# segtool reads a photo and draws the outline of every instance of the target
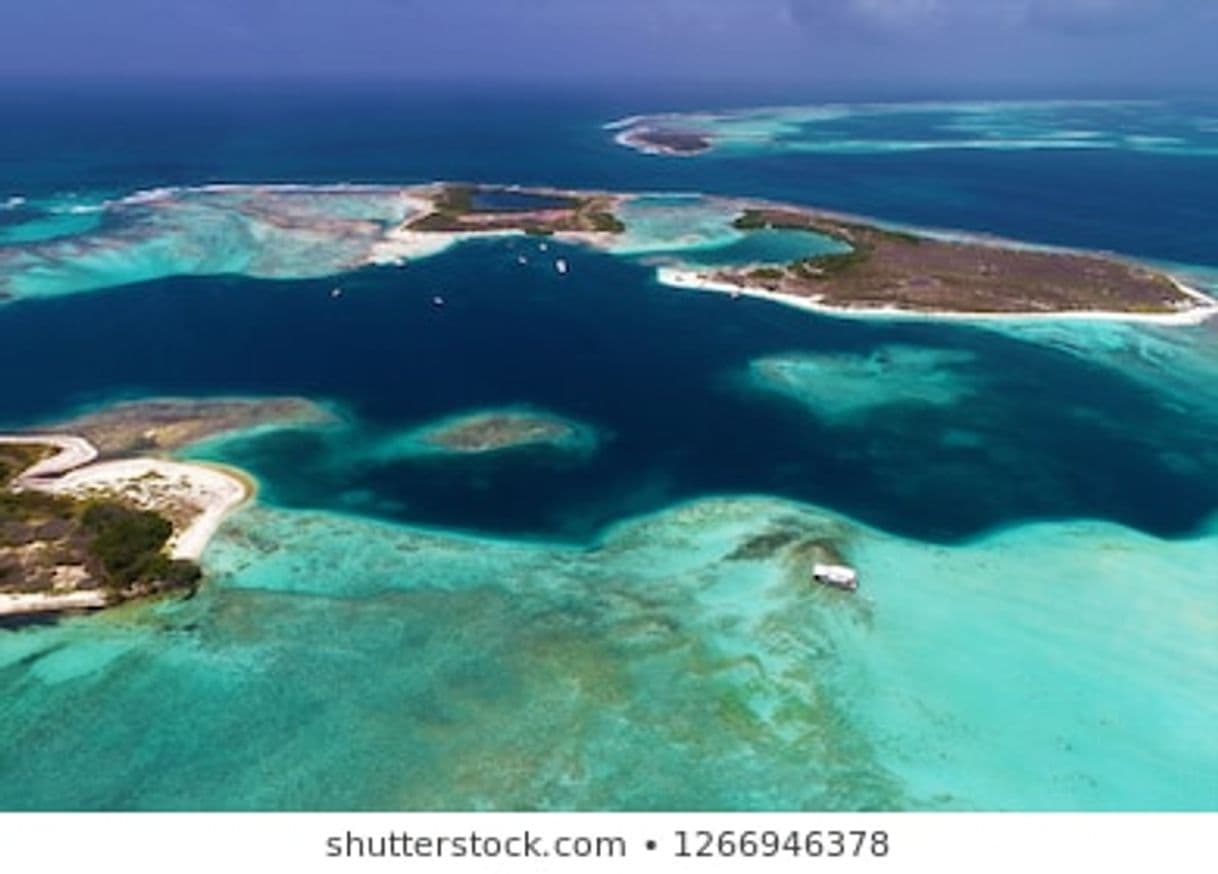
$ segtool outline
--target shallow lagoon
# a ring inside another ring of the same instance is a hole
[[[0,679],[9,690],[0,800],[5,807],[163,808],[952,809],[1205,809],[1217,800],[1202,775],[1218,762],[1214,736],[1217,613],[1209,568],[1218,558],[1218,537],[1170,545],[1109,525],[1071,524],[1012,530],[965,546],[931,549],[804,507],[767,498],[697,502],[618,525],[584,548],[499,541],[375,523],[353,516],[252,508],[234,519],[207,555],[212,584],[194,601],[126,611],[0,637]],[[789,551],[743,550],[774,531],[837,539],[865,575],[865,595],[855,598],[812,586]],[[88,720],[87,733],[62,713]]]

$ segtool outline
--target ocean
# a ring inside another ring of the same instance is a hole
[[[131,398],[304,395],[336,411],[338,423],[236,434],[185,451],[247,469],[261,484],[257,503],[230,518],[204,556],[207,584],[189,601],[134,606],[0,633],[0,809],[1215,809],[1218,796],[1218,336],[1214,328],[1072,323],[981,324],[835,318],[659,285],[645,243],[625,257],[522,239],[470,242],[408,265],[305,278],[250,278],[231,237],[216,237],[233,262],[172,276],[181,246],[87,266],[98,287],[0,302],[0,425],[19,428]],[[75,92],[47,85],[0,92],[0,256],[107,228],[91,207],[144,189],[217,183],[414,183],[439,179],[762,197],[823,206],[893,222],[1113,252],[1177,267],[1200,287],[1218,287],[1218,173],[1208,131],[1218,105],[1195,100],[1139,104],[857,107],[751,128],[748,141],[687,160],[643,155],[617,145],[603,125],[633,113],[716,108],[716,94],[543,91],[495,93],[381,86],[126,87]],[[543,409],[585,426],[595,445],[576,454],[543,447],[455,458],[397,452],[401,435],[456,414],[515,407]],[[865,581],[857,598],[819,589],[782,544],[802,537],[835,541]]]

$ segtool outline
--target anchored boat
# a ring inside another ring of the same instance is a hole
[[[816,563],[813,567],[813,579],[817,582],[840,590],[852,592],[858,589],[858,574],[856,570],[846,565]]]

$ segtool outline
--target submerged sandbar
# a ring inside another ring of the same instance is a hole
[[[54,423],[46,429],[79,435],[93,445],[103,457],[128,456],[137,453],[170,452],[217,435],[271,425],[304,424],[331,421],[332,415],[317,404],[304,398],[277,397],[258,399],[231,398],[227,399],[161,398],[120,403]]]
[[[934,350],[896,344],[880,347],[865,354],[844,352],[813,354],[801,353],[766,356],[750,361],[744,383],[751,390],[773,393],[796,402],[818,416],[834,423],[864,420],[871,414],[897,406],[932,407],[950,407],[971,398],[978,391],[970,372],[975,356],[963,351]]]
[[[547,448],[568,452],[588,452],[595,448],[597,441],[595,431],[588,426],[552,413],[528,408],[504,408],[469,412],[446,418],[424,426],[408,435],[409,441],[419,452],[461,455],[479,455],[526,448]]]

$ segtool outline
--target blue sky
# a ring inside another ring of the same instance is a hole
[[[1126,86],[1205,89],[1218,80],[1218,0],[103,0],[0,0],[0,75],[65,76],[330,76],[440,79],[737,81],[860,86],[898,84],[910,87],[1033,88]]]

